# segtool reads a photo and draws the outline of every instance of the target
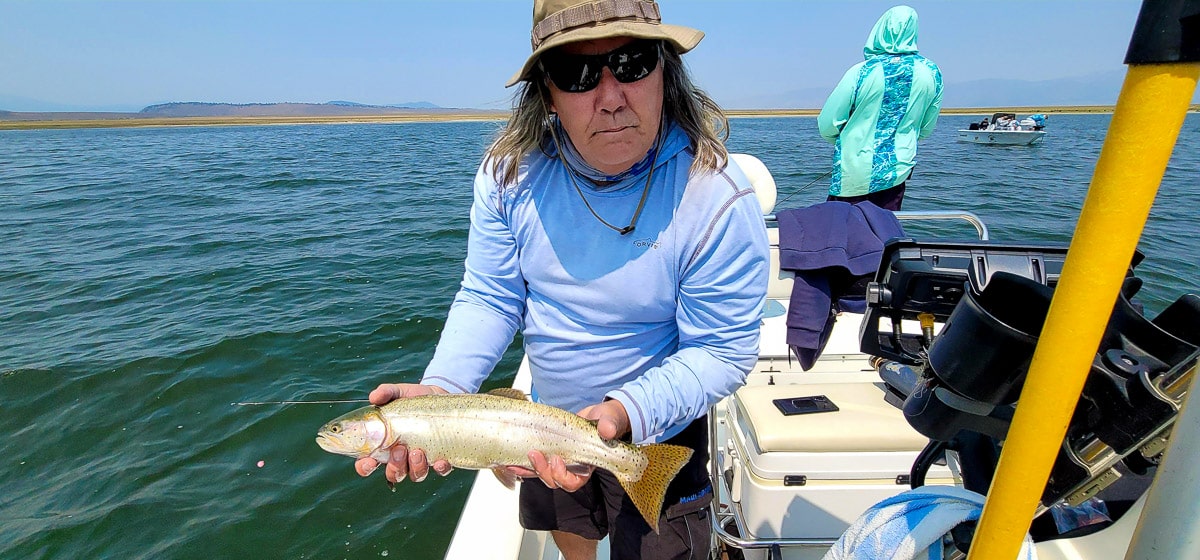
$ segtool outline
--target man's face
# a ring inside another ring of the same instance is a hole
[[[600,83],[593,89],[585,92],[573,93],[560,90],[551,82],[549,86],[552,111],[556,112],[571,141],[585,161],[594,168],[608,175],[614,175],[627,170],[643,158],[653,145],[659,131],[664,94],[662,62],[646,77],[631,83],[620,83],[608,67],[603,68]],[[603,54],[635,41],[627,36],[566,44],[558,49],[565,54]]]

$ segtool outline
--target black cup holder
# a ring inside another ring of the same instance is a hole
[[[1054,292],[1051,288],[1030,279],[1007,272],[995,272],[981,291],[970,281],[963,297],[930,347],[928,353],[928,362],[934,377],[951,390],[969,399],[995,405],[1012,403],[1017,400]]]

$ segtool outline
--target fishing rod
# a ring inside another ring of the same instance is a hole
[[[352,403],[369,403],[368,399],[353,399],[349,400],[326,400],[304,401],[265,401],[243,402],[233,402],[230,406],[248,406],[271,405],[315,404],[329,404]]]
[[[775,204],[778,206],[795,195],[803,191],[825,177],[832,173],[832,168],[817,177],[805,185],[794,191]]]

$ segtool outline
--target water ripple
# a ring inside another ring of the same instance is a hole
[[[4,394],[0,447],[0,558],[199,558],[248,556],[375,558],[385,549],[412,558],[440,558],[471,480],[469,471],[388,492],[379,477],[359,479],[347,459],[330,456],[313,443],[316,428],[356,405],[231,407],[232,402],[363,398],[377,382],[418,380],[433,351],[462,272],[473,174],[499,123],[410,124],[0,131],[0,325],[0,394]],[[1054,115],[1045,145],[1024,149],[956,143],[952,132],[972,117],[945,117],[922,149],[906,202],[907,209],[966,208],[984,217],[997,240],[1069,241],[1109,117]],[[1200,127],[1191,114],[1142,240],[1146,307],[1159,310],[1183,291],[1198,291],[1197,191],[1192,186],[1200,168]],[[814,119],[733,119],[730,148],[759,156],[775,173],[782,209],[823,201],[833,147],[817,137]],[[488,386],[504,385],[520,358],[513,346]]]

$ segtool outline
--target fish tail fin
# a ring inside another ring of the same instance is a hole
[[[658,534],[658,520],[669,484],[691,457],[693,450],[682,446],[666,444],[650,444],[639,448],[646,454],[648,461],[647,466],[639,479],[635,481],[628,475],[615,475],[649,526]]]

